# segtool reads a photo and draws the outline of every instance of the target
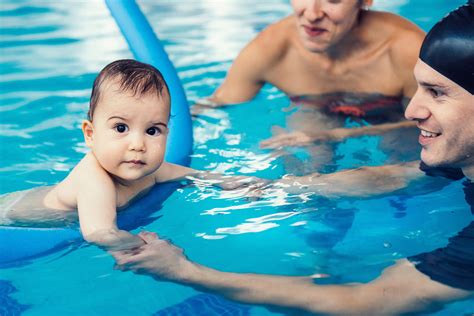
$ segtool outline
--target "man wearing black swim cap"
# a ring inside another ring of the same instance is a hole
[[[258,304],[296,314],[303,312],[318,314],[347,314],[370,315],[420,313],[436,310],[448,303],[461,300],[472,299],[474,295],[474,220],[455,236],[451,237],[445,247],[400,260],[394,265],[384,270],[380,277],[366,284],[328,285],[316,285],[310,277],[288,277],[265,275],[229,273],[211,269],[188,260],[178,248],[150,233],[140,234],[147,244],[134,253],[114,253],[119,268],[188,285],[201,290],[210,291],[240,302]],[[448,176],[455,178],[465,178],[464,185],[465,196],[474,215],[474,112],[474,3],[470,2],[452,12],[432,28],[425,40],[414,73],[419,86],[405,113],[407,118],[416,122],[420,130],[419,142],[422,146],[421,159],[421,171],[410,166],[364,168],[351,180],[364,179],[364,173],[369,173],[368,181],[378,172],[387,175],[388,183],[394,180],[394,170],[404,176],[408,183],[414,179],[421,180],[425,173],[434,177],[445,171],[452,171]],[[341,179],[351,173],[345,172]]]

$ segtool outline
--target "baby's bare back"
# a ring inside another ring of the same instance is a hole
[[[60,227],[65,226],[77,221],[78,218],[76,209],[59,209],[49,208],[45,206],[44,201],[46,196],[55,186],[44,186],[27,190],[14,192],[6,194],[0,196],[0,225],[23,226],[46,227]]]

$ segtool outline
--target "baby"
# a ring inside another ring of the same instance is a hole
[[[144,243],[142,239],[116,227],[116,210],[127,206],[131,200],[143,194],[157,183],[182,179],[188,176],[195,176],[201,179],[222,180],[226,181],[230,178],[204,172],[198,172],[190,168],[168,163],[164,161],[170,111],[170,95],[167,85],[159,71],[152,66],[133,60],[118,60],[106,66],[95,79],[91,96],[88,117],[81,125],[87,147],[91,149],[62,182],[56,185],[12,193],[0,196],[0,225],[10,224],[21,225],[31,224],[51,226],[58,222],[62,223],[79,218],[80,228],[84,239],[108,250],[129,249],[137,247]],[[245,183],[245,179],[234,178],[222,187],[232,188]]]

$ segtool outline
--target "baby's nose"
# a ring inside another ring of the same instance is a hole
[[[129,145],[129,149],[135,151],[145,151],[146,147],[145,146],[145,141],[143,135],[133,134],[135,135],[131,135],[131,139]]]

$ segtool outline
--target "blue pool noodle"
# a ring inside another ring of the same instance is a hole
[[[152,28],[134,0],[105,0],[106,4],[128,43],[133,54],[137,60],[153,65],[161,71],[169,87],[172,101],[171,112],[170,133],[167,145],[167,149],[166,160],[173,163],[188,165],[190,161],[190,156],[192,149],[192,127],[188,104],[186,98],[183,87],[175,69],[164,49],[163,46],[154,33]]]
[[[190,156],[192,149],[192,124],[188,105],[182,85],[174,67],[168,57],[161,43],[154,33],[145,17],[134,0],[105,0],[107,5],[128,43],[132,52],[137,60],[153,65],[161,71],[169,87],[172,103],[171,109],[170,128],[165,159],[169,162],[188,166],[190,162]],[[34,258],[49,254],[64,248],[81,240],[81,234],[77,229],[67,228],[37,228],[15,227],[2,227],[0,231],[0,268],[23,265]],[[118,226],[123,229],[133,229],[144,225],[152,219],[148,216],[175,190],[177,185],[169,183],[157,186],[143,199],[136,203],[128,210],[124,214],[120,214],[118,220]]]

